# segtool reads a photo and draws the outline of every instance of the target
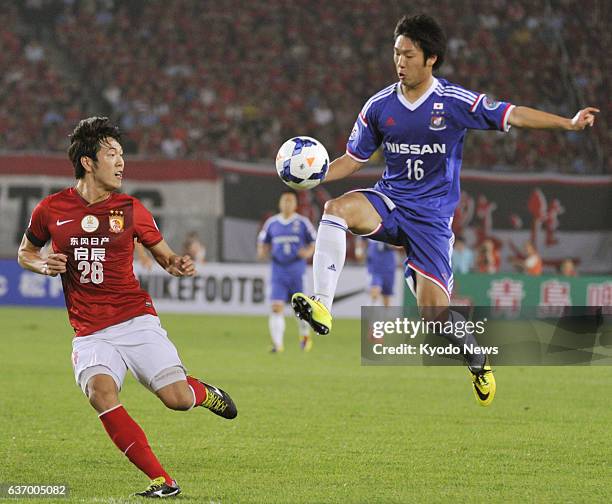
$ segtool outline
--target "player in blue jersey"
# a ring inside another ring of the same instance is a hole
[[[279,201],[279,213],[267,219],[258,237],[258,255],[260,259],[271,257],[271,277],[270,288],[271,312],[269,318],[269,329],[273,345],[272,352],[282,352],[284,348],[283,342],[285,328],[284,307],[293,294],[303,289],[303,277],[306,267],[306,261],[312,257],[314,251],[315,231],[309,220],[297,213],[297,198],[294,193],[287,191],[282,194]],[[300,345],[303,350],[309,351],[313,345],[309,326],[305,321],[299,320]]]
[[[331,309],[338,278],[344,265],[346,245],[346,230],[376,240],[404,247],[407,257],[405,262],[407,282],[415,295],[422,314],[427,320],[460,321],[461,315],[448,309],[453,283],[451,259],[454,238],[451,229],[452,217],[460,196],[459,179],[464,138],[468,129],[508,130],[510,126],[543,129],[581,130],[594,124],[597,109],[590,107],[581,110],[571,119],[503,101],[498,101],[432,75],[443,63],[447,38],[435,19],[425,15],[401,18],[395,29],[393,55],[398,81],[376,93],[362,107],[348,141],[346,153],[330,164],[326,181],[338,180],[354,173],[382,146],[386,165],[383,175],[373,188],[352,191],[327,202],[319,227],[314,257],[314,296],[310,298],[301,293],[294,295],[292,304],[297,316],[308,321],[318,333],[328,333],[332,325]],[[479,404],[490,405],[495,393],[495,381],[490,367],[481,355],[465,354],[475,394]],[[476,342],[472,333],[462,339],[446,334],[454,346]]]
[[[382,306],[390,306],[392,297],[394,293],[395,273],[397,264],[396,257],[396,247],[383,242],[371,240],[367,240],[367,250],[364,250],[363,241],[360,239],[355,248],[355,254],[357,259],[361,260],[365,258],[370,282],[370,294],[372,305],[378,305],[378,299],[382,297]]]

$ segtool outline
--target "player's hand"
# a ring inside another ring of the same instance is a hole
[[[67,256],[63,254],[59,253],[50,253],[47,257],[43,266],[43,274],[54,277],[58,275],[66,272]]]
[[[578,111],[576,115],[572,118],[571,123],[571,130],[584,130],[587,126],[591,127],[594,125],[596,114],[600,112],[600,110],[596,108],[592,107],[588,107],[579,111]]]
[[[172,276],[191,276],[195,275],[196,270],[192,259],[188,254],[183,256],[173,256],[171,265],[166,269]]]

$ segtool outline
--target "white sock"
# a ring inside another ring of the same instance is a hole
[[[310,328],[309,324],[305,321],[300,319],[297,319],[298,325],[298,331],[300,336],[302,337],[306,337],[310,335]]]
[[[323,214],[318,230],[313,261],[314,289],[314,295],[331,311],[333,300],[339,277],[344,265],[346,253],[346,235],[347,225],[345,220],[335,215]]]
[[[283,313],[278,313],[272,312],[269,317],[269,328],[272,341],[275,347],[279,348],[283,347],[283,342],[285,327],[285,318]]]

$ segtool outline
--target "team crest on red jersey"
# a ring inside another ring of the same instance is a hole
[[[83,230],[90,233],[95,231],[98,229],[99,223],[98,218],[92,215],[87,215],[82,219],[81,224],[81,226]]]
[[[109,218],[109,230],[114,233],[119,233],[123,232],[124,228],[124,218],[123,211],[119,210],[111,210]]]

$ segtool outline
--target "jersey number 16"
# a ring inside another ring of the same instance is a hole
[[[412,159],[408,159],[406,162],[407,170],[407,179],[421,180],[424,175],[423,160],[415,160],[413,164]]]

